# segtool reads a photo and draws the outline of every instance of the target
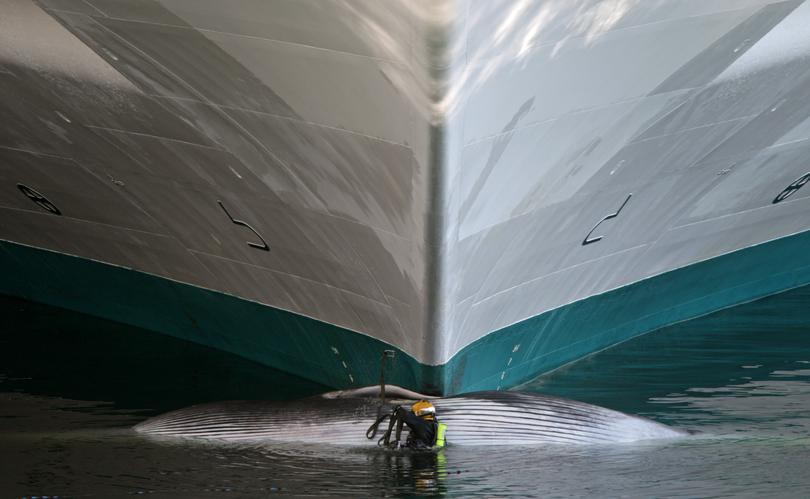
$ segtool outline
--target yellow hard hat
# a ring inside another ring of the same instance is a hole
[[[429,402],[425,400],[421,400],[413,404],[412,408],[412,412],[417,416],[423,417],[428,419],[432,419],[435,413],[435,409],[433,405]]]

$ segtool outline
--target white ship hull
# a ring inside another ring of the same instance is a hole
[[[392,347],[404,354],[393,381],[412,388],[443,393],[512,386],[528,377],[658,327],[810,282],[808,177],[810,140],[810,3],[797,0],[778,2],[763,0],[236,0],[0,0],[0,291],[132,323],[235,353],[338,387],[366,385],[376,379],[379,349]]]

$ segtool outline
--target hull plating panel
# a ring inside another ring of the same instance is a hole
[[[598,0],[242,0],[224,3],[211,0],[0,0],[0,239],[107,263],[287,311],[393,345],[422,365],[445,365],[474,343],[571,304],[810,228],[810,189],[803,189],[810,132],[810,3],[797,0],[628,1]],[[539,340],[530,358],[548,356]]]

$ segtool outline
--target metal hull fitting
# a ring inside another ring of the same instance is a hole
[[[734,0],[649,2],[602,0],[395,0],[390,2],[298,0],[239,0],[235,3],[192,0],[0,0],[0,292],[80,310],[212,346],[340,388],[373,383],[380,349],[399,350],[391,381],[434,394],[510,387],[537,374],[655,328],[808,283],[808,174],[810,6],[806,1]]]
[[[579,402],[525,392],[480,392],[445,398],[432,399],[442,422],[448,424],[447,439],[451,445],[470,446],[503,446],[553,444],[590,444],[619,443],[683,437],[685,433],[650,420]],[[199,405],[171,412],[148,420],[134,427],[137,432],[159,438],[189,438],[230,442],[280,442],[367,446],[375,446],[377,438],[369,439],[365,437],[366,430],[376,417],[380,402],[372,396],[377,387],[355,391],[327,394],[294,402],[237,401]],[[420,395],[389,386],[389,393],[397,398],[390,401],[385,410],[390,411],[394,404],[411,404]]]

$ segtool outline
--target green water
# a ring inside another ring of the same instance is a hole
[[[197,402],[225,399],[284,399],[322,392],[323,387],[193,345],[76,314],[4,297],[0,304],[0,497],[127,497],[138,494],[153,497],[392,497],[444,495],[458,497],[810,497],[810,289],[800,289],[637,338],[528,383],[521,388],[559,395],[641,415],[697,433],[677,441],[605,446],[556,446],[502,449],[448,447],[441,457],[394,456],[378,451],[319,446],[258,445],[246,446],[153,442],[128,431],[130,426],[154,414]]]

